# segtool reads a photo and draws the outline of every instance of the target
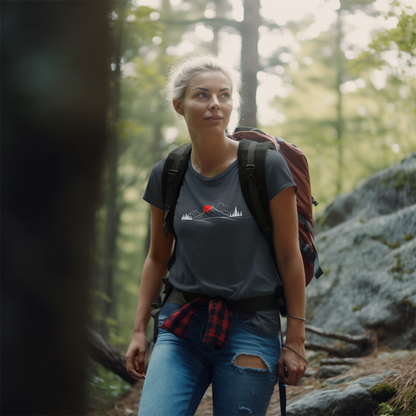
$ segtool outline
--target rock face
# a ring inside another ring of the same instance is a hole
[[[320,390],[310,393],[291,403],[287,407],[287,416],[320,416],[324,415],[333,416],[365,416],[374,414],[372,410],[374,406],[370,389],[382,381],[392,373],[388,372],[384,374],[371,376],[362,378],[350,383],[345,389],[340,389]]]
[[[394,349],[416,349],[416,152],[403,161],[371,177],[350,194],[339,197],[316,220],[316,242],[319,250],[322,267],[325,273],[320,279],[312,281],[307,290],[307,313],[308,323],[328,331],[361,334],[368,330],[375,330],[380,341]],[[322,341],[319,337],[306,334],[309,340]]]

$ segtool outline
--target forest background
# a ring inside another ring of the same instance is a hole
[[[125,351],[130,340],[139,292],[141,271],[149,244],[149,206],[141,199],[152,167],[172,149],[187,140],[187,133],[177,125],[167,110],[161,93],[169,64],[190,55],[209,52],[217,55],[228,64],[241,67],[244,79],[241,125],[256,127],[298,145],[307,156],[311,173],[312,193],[319,202],[314,214],[321,212],[336,196],[351,191],[360,181],[402,159],[416,148],[416,2],[412,0],[391,1],[381,0],[340,1],[336,0],[293,1],[255,0],[148,0],[116,1],[109,16],[109,29],[113,40],[109,65],[111,101],[108,117],[108,129],[112,137],[107,156],[104,181],[104,201],[97,215],[97,243],[94,255],[95,273],[92,288],[91,326],[116,348]],[[91,406],[99,406],[128,387],[100,366],[91,364],[90,383]]]

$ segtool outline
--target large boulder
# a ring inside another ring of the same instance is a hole
[[[319,250],[321,263],[326,274],[318,280],[314,279],[307,290],[307,317],[310,324],[332,332],[345,332],[357,335],[368,330],[375,330],[380,341],[394,349],[411,349],[416,347],[416,153],[413,153],[402,162],[372,176],[351,193],[337,198],[316,220],[316,242]],[[319,340],[315,336],[308,334],[308,340]]]
[[[314,391],[303,396],[299,399],[292,402],[287,405],[287,416],[367,416],[373,415],[374,406],[372,388],[382,382],[389,376],[395,373],[390,371],[383,374],[379,374],[360,378],[349,383],[344,388],[336,389],[326,389]],[[281,416],[279,411],[276,416]]]

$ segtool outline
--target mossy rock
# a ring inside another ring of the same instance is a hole
[[[407,185],[408,184],[412,184],[412,185],[416,183],[416,172],[414,171],[407,172],[405,171],[397,171],[393,176],[392,178],[394,182],[394,187],[397,189],[401,189]],[[412,188],[414,187],[413,185]]]
[[[389,248],[394,249],[399,248],[401,244],[399,243],[401,242],[394,242],[390,243],[386,238],[379,236],[375,236],[370,238],[373,239],[371,240],[378,241],[383,244],[388,246]]]
[[[376,385],[370,389],[370,393],[371,392],[373,396],[373,400],[378,403],[382,403],[386,402],[392,398],[396,393],[396,388],[385,382]]]
[[[401,300],[399,303],[399,306],[404,307],[407,309],[414,310],[416,310],[416,305],[409,300],[409,296],[407,295],[405,295]]]

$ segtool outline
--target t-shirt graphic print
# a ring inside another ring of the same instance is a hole
[[[238,218],[243,216],[242,210],[241,212],[235,206],[234,210],[230,211],[226,209],[226,205],[220,201],[216,206],[212,205],[204,205],[201,212],[196,209],[190,212],[185,214],[181,216],[181,221],[191,221],[202,222],[210,224],[216,220],[227,220],[236,221]]]

